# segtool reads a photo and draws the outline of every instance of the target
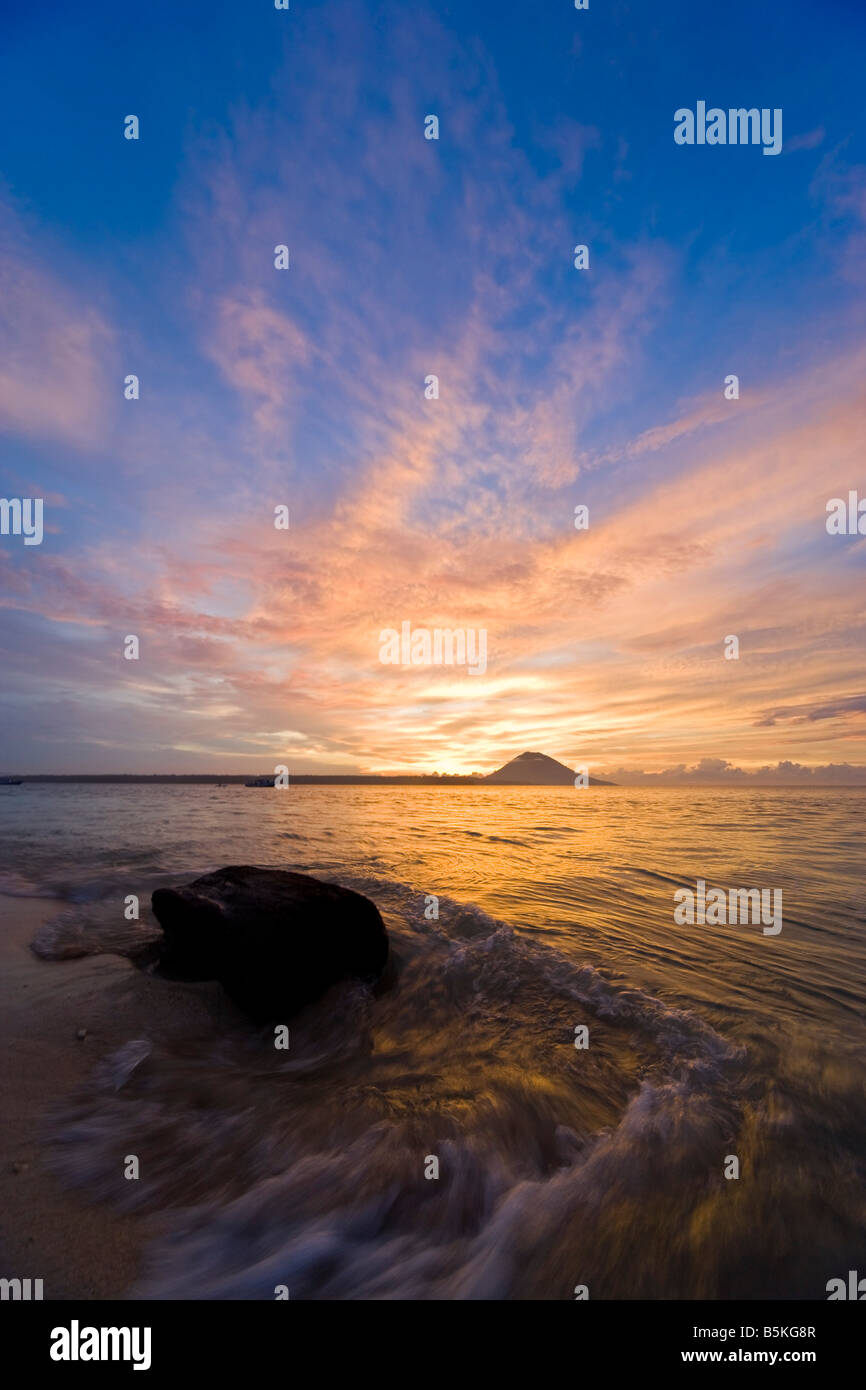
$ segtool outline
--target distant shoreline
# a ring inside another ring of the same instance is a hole
[[[248,785],[263,788],[275,779],[278,772],[288,772],[288,784],[315,785],[415,785],[427,786],[484,785],[575,786],[575,773],[566,765],[544,754],[526,751],[492,773],[454,774],[293,774],[284,766],[267,773],[195,774],[37,774],[27,777],[23,774],[6,774],[4,779],[8,782],[15,778],[29,782],[60,782],[134,784]],[[589,785],[614,785],[595,778],[589,778]]]
[[[401,775],[351,774],[340,775],[290,774],[290,785],[339,785],[453,787],[469,786],[505,789],[519,787],[549,788],[568,784],[532,782],[506,782],[489,780],[487,775],[442,774],[437,776],[412,774]],[[13,773],[1,775],[21,779],[21,784],[148,785],[221,785],[244,786],[255,778],[271,774],[33,774]],[[637,790],[655,787],[666,790],[806,790],[866,790],[866,783],[755,782],[723,783],[709,781],[700,783],[614,783],[591,778],[591,787]]]
[[[437,775],[401,774],[385,775],[368,774],[324,775],[289,773],[289,785],[402,785],[445,786],[466,785],[491,787],[570,785],[569,783],[554,784],[535,782],[502,782],[489,780],[486,775],[443,774]],[[108,774],[101,775],[79,774],[7,774],[21,779],[21,783],[138,784],[243,785],[266,775],[272,779],[274,774],[249,773],[220,775],[212,774]],[[591,785],[613,786],[613,783],[601,783],[591,778]]]
[[[273,778],[273,773],[250,772],[242,774],[33,774],[14,773],[2,775],[21,779],[22,783],[159,784],[244,785],[252,780],[266,776]],[[402,775],[352,774],[340,775],[290,774],[290,784],[389,785],[487,785],[485,775],[426,775],[410,774]]]

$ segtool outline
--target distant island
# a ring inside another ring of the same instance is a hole
[[[574,785],[575,771],[564,764],[542,753],[527,751],[512,759],[502,767],[482,779],[486,784],[538,786]],[[594,786],[614,786],[614,783],[591,777],[588,782]]]
[[[296,785],[419,785],[428,786],[449,785],[554,786],[574,786],[575,772],[564,764],[542,753],[526,751],[489,774],[295,774],[289,773],[290,783]],[[273,773],[248,772],[227,774],[48,774],[20,775],[24,783],[242,785],[272,777]],[[617,784],[590,777],[590,786],[612,786]]]

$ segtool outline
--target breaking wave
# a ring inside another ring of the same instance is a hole
[[[611,981],[593,966],[576,964],[473,907],[441,898],[438,922],[424,919],[424,899],[399,884],[378,882],[398,970],[393,986],[379,994],[357,984],[342,985],[291,1023],[289,1052],[275,1051],[272,1034],[249,1028],[171,1046],[151,1037],[137,1037],[104,1063],[88,1090],[56,1123],[55,1162],[63,1178],[126,1207],[158,1213],[159,1230],[134,1297],[269,1299],[280,1284],[295,1298],[442,1299],[570,1298],[575,1284],[591,1284],[593,1296],[694,1296],[700,1248],[679,1249],[662,1192],[676,1191],[681,1206],[725,1199],[722,1157],[745,1124],[752,1101],[742,1086],[747,1057],[692,1013]],[[655,1293],[647,1293],[647,1266],[621,1263],[634,1243],[650,1250]],[[123,1158],[132,1153],[140,1159],[139,1181],[123,1179]],[[579,1027],[588,1029],[588,1047],[574,1046]]]

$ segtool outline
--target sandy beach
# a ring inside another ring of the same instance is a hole
[[[124,1297],[138,1277],[141,1249],[149,1234],[151,1217],[118,1213],[109,1203],[94,1205],[61,1185],[47,1164],[46,1126],[53,1107],[69,1098],[102,1058],[130,1039],[212,1034],[230,1009],[216,985],[179,985],[146,977],[123,957],[103,955],[56,962],[39,960],[28,946],[40,926],[59,911],[55,900],[0,897],[0,1104],[4,1118],[0,1143],[0,1252],[4,1277],[42,1278],[45,1299],[106,1299]]]

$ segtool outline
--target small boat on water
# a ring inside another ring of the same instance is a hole
[[[259,777],[243,784],[247,787],[274,787],[274,777]]]
[[[0,786],[19,786],[23,784],[23,779],[19,779],[8,777],[0,778]]]

